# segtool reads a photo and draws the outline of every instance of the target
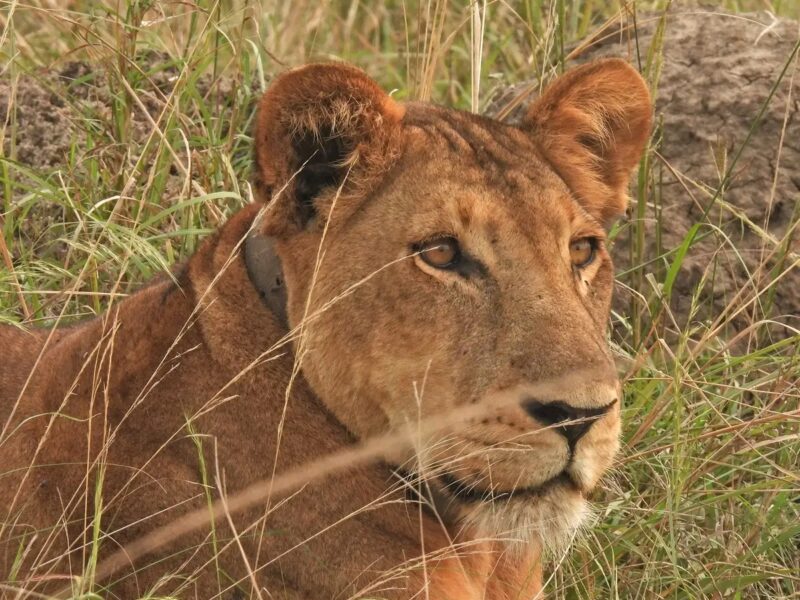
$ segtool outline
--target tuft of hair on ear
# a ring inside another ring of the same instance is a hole
[[[278,236],[303,229],[324,207],[325,198],[341,187],[344,195],[351,197],[365,194],[370,186],[391,164],[398,146],[398,129],[404,113],[403,107],[390,98],[375,82],[359,69],[342,63],[309,64],[276,77],[260,101],[254,133],[255,169],[254,183],[257,197],[270,206],[264,220],[264,232]]]
[[[521,126],[534,135],[538,146],[547,160],[566,183],[587,211],[605,226],[624,213],[628,203],[628,188],[631,172],[639,161],[649,139],[652,123],[651,97],[645,81],[635,69],[622,59],[602,59],[578,67],[557,78],[529,108]]]

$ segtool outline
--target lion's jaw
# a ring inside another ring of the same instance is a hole
[[[553,555],[557,555],[566,550],[580,531],[592,521],[593,513],[583,494],[564,481],[557,481],[536,498],[517,497],[502,501],[484,502],[461,506],[461,521],[468,526],[476,538],[499,540],[509,548],[526,547],[532,544]]]
[[[534,487],[517,489],[511,492],[499,490],[480,492],[471,491],[466,497],[451,477],[438,477],[436,483],[439,493],[435,495],[435,509],[442,514],[450,513],[450,520],[461,525],[466,525],[477,539],[491,539],[501,541],[511,548],[520,545],[525,546],[532,543],[550,553],[557,554],[565,550],[580,532],[594,521],[594,512],[588,498],[594,487],[583,483],[589,479],[597,482],[607,469],[589,471],[580,469],[575,462],[570,462],[559,474]]]

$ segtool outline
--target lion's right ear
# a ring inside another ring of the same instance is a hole
[[[305,227],[318,216],[325,219],[327,204],[341,186],[343,196],[365,193],[371,182],[389,166],[398,137],[397,132],[404,113],[403,107],[390,98],[374,81],[361,71],[348,65],[331,63],[309,65],[284,73],[272,83],[260,102],[254,136],[256,193],[261,201],[270,204],[263,225],[263,233],[279,237],[295,232]]]

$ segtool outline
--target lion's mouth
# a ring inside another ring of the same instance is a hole
[[[537,540],[555,548],[560,540],[569,541],[587,516],[586,491],[566,466],[560,473],[539,484],[522,487],[480,487],[466,482],[450,472],[431,474],[430,478],[421,479],[415,473],[397,469],[394,474],[402,480],[407,499],[419,504],[421,509],[448,526],[473,528],[488,537],[499,536],[504,539]]]
[[[559,474],[540,484],[528,487],[517,487],[511,490],[483,489],[460,480],[451,474],[443,474],[438,477],[444,493],[465,503],[489,503],[517,498],[528,499],[537,499],[543,497],[557,488],[563,489],[565,488],[580,493],[581,489],[565,469]]]

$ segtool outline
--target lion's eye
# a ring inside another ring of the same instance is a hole
[[[450,268],[457,264],[461,255],[459,245],[457,240],[451,237],[440,237],[416,245],[414,249],[426,263],[435,268],[444,269]]]
[[[586,238],[576,239],[570,243],[570,255],[573,266],[577,268],[582,268],[588,266],[595,258],[597,243],[596,238]]]

